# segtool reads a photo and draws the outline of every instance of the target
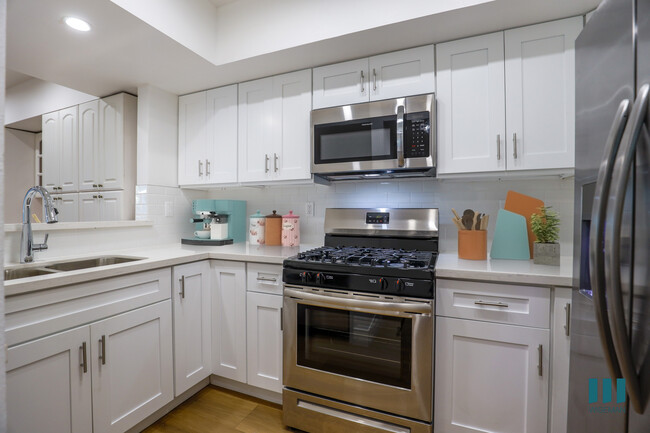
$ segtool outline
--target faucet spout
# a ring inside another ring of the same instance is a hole
[[[47,240],[48,236],[47,233],[43,244],[33,244],[33,234],[31,224],[31,207],[32,201],[36,194],[40,194],[43,198],[45,219],[48,224],[56,223],[58,220],[58,211],[54,206],[52,198],[49,192],[44,188],[40,186],[34,186],[29,189],[26,194],[23,201],[23,210],[22,219],[23,225],[21,238],[20,259],[20,263],[28,263],[34,261],[34,252],[47,249]]]

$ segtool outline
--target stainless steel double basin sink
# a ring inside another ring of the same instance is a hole
[[[63,272],[93,268],[131,262],[144,259],[140,257],[112,256],[97,257],[71,260],[54,262],[50,264],[26,264],[17,266],[9,267],[4,270],[4,281],[47,275]]]

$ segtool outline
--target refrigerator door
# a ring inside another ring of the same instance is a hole
[[[576,41],[576,160],[574,236],[574,283],[572,311],[568,426],[567,431],[572,433],[603,432],[625,432],[627,421],[625,411],[617,411],[620,405],[615,402],[603,402],[601,388],[599,388],[599,403],[589,403],[589,379],[597,379],[602,386],[602,379],[613,377],[605,355],[593,300],[589,264],[589,250],[594,198],[596,194],[596,181],[611,130],[616,130],[616,116],[625,100],[634,101],[634,89],[633,0],[604,0]],[[631,235],[631,227],[625,235],[629,241]],[[603,316],[606,322],[609,316],[605,310]],[[625,118],[617,121],[624,124]],[[630,216],[632,207],[628,205]],[[591,411],[595,407],[602,410]]]

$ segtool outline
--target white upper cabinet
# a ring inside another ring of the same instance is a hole
[[[78,107],[74,106],[54,113],[47,114],[42,117],[43,137],[42,151],[43,165],[43,186],[51,192],[74,192],[78,190],[78,168],[77,164],[78,154]]]
[[[368,84],[369,80],[368,73],[368,58],[360,59],[336,64],[319,67],[313,69],[313,108],[315,109],[334,106],[367,102],[369,98]]]
[[[419,47],[380,55],[369,58],[369,76],[370,100],[377,100],[395,98],[411,95],[427,93],[433,93],[435,89],[434,58],[434,45]]]
[[[365,102],[434,92],[435,88],[434,67],[434,50],[433,45],[419,47],[321,67],[313,69],[313,109]]]
[[[97,189],[100,182],[100,176],[98,168],[100,155],[99,134],[99,100],[95,100],[79,105],[79,191],[89,191]]]
[[[237,155],[238,91],[237,84],[210,90],[207,93],[207,141],[205,175],[206,183],[237,183]]]
[[[505,121],[504,60],[503,33],[499,32],[487,35],[440,44],[436,47],[437,73],[438,154],[438,170],[439,174],[452,173],[506,170],[505,144]]]
[[[311,76],[309,69],[239,84],[239,182],[265,182],[310,179],[310,118],[311,96]]]
[[[79,222],[79,193],[67,193],[63,194],[53,195],[54,205],[58,212],[58,222]]]
[[[78,220],[82,222],[87,221],[115,221],[128,219],[130,214],[130,209],[134,204],[132,200],[125,196],[125,191],[98,191],[92,192],[79,193],[78,204]]]
[[[179,163],[178,174],[180,185],[190,185],[203,183],[205,178],[205,170],[203,158],[206,146],[207,126],[206,104],[207,98],[207,92],[200,92],[179,97],[179,135],[178,142],[179,148],[178,159]]]
[[[575,41],[582,28],[582,16],[505,31],[507,134],[512,158],[508,158],[508,170],[560,168],[574,168],[575,130],[575,62],[574,49]]]

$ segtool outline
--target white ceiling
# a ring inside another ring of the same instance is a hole
[[[435,14],[329,38],[271,49],[217,66],[108,0],[7,0],[7,69],[55,83],[97,96],[103,96],[120,91],[137,92],[137,86],[151,84],[175,94],[182,94],[279,73],[420,45],[448,40],[580,14],[595,8],[600,0],[494,0],[444,13]],[[256,40],[262,43],[274,30],[271,18],[265,32],[255,32],[256,27],[246,21],[248,8],[256,0],[208,0],[225,13],[241,7],[237,27],[246,31],[237,34],[246,38],[247,47],[254,46]],[[92,32],[77,33],[63,25],[61,17],[73,15],[86,19],[92,25]],[[303,24],[295,35],[297,41],[309,41],[309,27]],[[279,8],[299,4],[288,0],[274,0],[273,7]],[[345,7],[326,9],[329,14],[346,13]],[[274,11],[282,16],[292,17],[292,9]],[[345,5],[345,0],[331,0],[330,4]],[[237,41],[227,40],[228,45],[237,50]],[[320,17],[314,16],[312,20],[316,28]]]

